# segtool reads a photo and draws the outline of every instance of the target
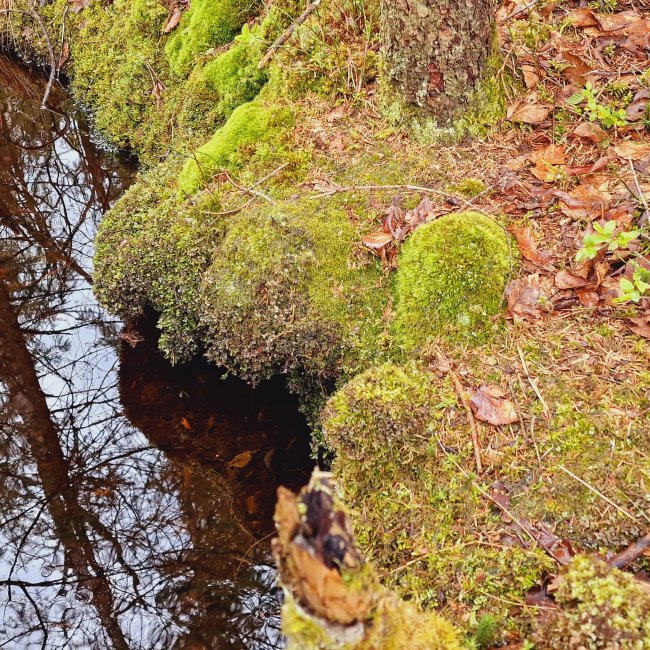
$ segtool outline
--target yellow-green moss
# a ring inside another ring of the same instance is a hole
[[[261,143],[267,143],[276,139],[292,124],[292,113],[288,108],[276,105],[268,105],[260,99],[238,107],[223,126],[214,135],[209,141],[198,149],[186,163],[181,172],[179,179],[179,188],[187,194],[192,194],[207,182],[219,170],[235,170],[242,167],[251,153]]]
[[[566,650],[647,650],[650,646],[650,592],[641,586],[634,576],[612,568],[599,559],[581,555],[574,558],[563,576],[555,595],[561,609],[553,613],[535,636],[535,649],[540,650],[555,650],[559,648]]]
[[[174,31],[164,50],[175,73],[181,75],[187,72],[196,61],[197,57],[210,48],[221,46],[232,41],[245,22],[252,16],[259,6],[257,2],[249,0],[193,0],[188,11],[184,13],[179,26]]]
[[[511,266],[509,241],[502,228],[489,217],[477,212],[465,212],[445,216],[418,229],[403,247],[400,254],[396,279],[396,315],[394,328],[399,344],[409,351],[425,345],[432,337],[443,335],[451,338],[469,341],[483,341],[495,327],[489,318],[498,312]]]
[[[374,339],[378,332],[387,293],[378,288],[380,269],[374,260],[355,260],[360,234],[351,222],[342,198],[332,198],[318,201],[306,199],[284,201],[274,205],[264,204],[230,219],[227,234],[204,281],[205,303],[205,322],[208,328],[209,356],[219,364],[227,367],[240,376],[255,381],[279,372],[306,374],[321,380],[335,377],[356,358],[374,352]]]
[[[524,594],[553,564],[543,551],[512,546],[494,547],[485,541],[485,531],[502,528],[498,516],[488,505],[474,483],[470,435],[464,415],[458,412],[456,395],[449,379],[442,379],[413,365],[403,366],[384,364],[356,376],[331,397],[323,412],[323,431],[325,440],[335,452],[334,473],[345,488],[345,499],[351,508],[361,550],[387,575],[386,584],[403,595],[428,607],[449,607],[443,612],[454,621],[471,628],[483,614],[490,613],[498,623],[499,637],[504,638],[511,625],[509,601],[519,602]],[[523,611],[522,622],[532,618]]]

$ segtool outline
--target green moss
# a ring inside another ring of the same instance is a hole
[[[482,180],[474,178],[465,178],[449,186],[448,185],[448,190],[453,193],[459,194],[468,198],[473,198],[484,192],[487,188],[485,184]]]
[[[97,240],[94,289],[99,299],[109,310],[127,320],[139,315],[150,307],[160,314],[159,327],[162,332],[160,347],[173,360],[185,359],[195,353],[200,337],[200,280],[223,229],[223,223],[209,214],[219,208],[209,196],[197,205],[178,201],[174,180],[179,170],[179,161],[171,161],[148,173],[132,186],[101,222]]]
[[[248,0],[193,0],[188,11],[183,16],[180,24],[172,34],[166,46],[165,51],[171,67],[177,75],[184,75],[195,63],[198,56],[210,48],[222,46],[232,41],[243,25],[253,14],[258,7],[258,3]]]
[[[206,300],[205,319],[208,329],[209,355],[215,362],[254,382],[279,372],[310,375],[321,380],[332,379],[369,351],[374,352],[374,338],[377,334],[387,293],[378,288],[380,272],[374,260],[358,262],[354,259],[360,235],[351,222],[342,200],[328,199],[318,201],[304,199],[271,205],[265,204],[230,219],[227,234],[204,282]]]
[[[442,379],[413,365],[403,366],[384,364],[356,376],[331,397],[323,412],[323,429],[325,440],[337,454],[333,469],[345,491],[361,549],[387,576],[386,585],[429,608],[454,603],[444,613],[455,621],[465,623],[490,612],[498,623],[499,635],[502,639],[508,629],[510,613],[507,601],[520,601],[523,593],[537,582],[552,563],[542,551],[506,546],[496,548],[477,539],[476,532],[501,528],[498,515],[489,509],[474,482],[471,469],[472,451],[466,421],[457,411],[457,398],[449,379]]]
[[[205,145],[201,146],[185,164],[179,177],[179,188],[187,194],[192,194],[209,180],[216,171],[223,170],[236,170],[243,166],[247,157],[245,149],[255,149],[261,143],[267,143],[276,139],[292,124],[292,115],[289,109],[276,105],[268,105],[259,99],[238,107],[226,122]]]
[[[650,593],[631,575],[612,568],[601,560],[582,555],[574,558],[563,576],[555,595],[556,600],[561,606],[559,611],[553,613],[535,636],[535,647],[539,650],[554,650],[559,647],[568,650],[645,650],[650,648]]]
[[[418,229],[406,243],[400,252],[396,282],[396,315],[394,327],[399,344],[410,351],[426,344],[431,338],[442,335],[459,340],[474,341],[484,340],[494,328],[489,318],[498,312],[511,265],[508,239],[501,227],[488,217],[476,212],[447,215]]]

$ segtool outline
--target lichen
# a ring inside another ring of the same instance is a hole
[[[396,281],[396,315],[394,327],[398,343],[409,351],[424,345],[433,338],[441,335],[459,340],[472,341],[484,340],[495,328],[490,320],[499,310],[507,278],[511,268],[510,249],[507,237],[503,230],[493,219],[475,211],[447,215],[418,229],[401,250]]]
[[[599,559],[579,554],[573,559],[566,572],[561,577],[555,596],[560,608],[551,615],[534,637],[536,650],[554,650],[558,648],[569,650],[645,650],[650,648],[650,593],[630,574],[614,569]]]

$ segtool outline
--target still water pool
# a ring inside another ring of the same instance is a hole
[[[150,315],[126,327],[101,309],[92,294],[93,240],[99,220],[129,185],[134,169],[96,141],[81,113],[61,90],[56,88],[48,111],[40,108],[44,82],[12,61],[0,57],[0,648],[14,650],[38,648],[133,649],[283,648],[285,642],[279,631],[280,592],[269,550],[275,489],[279,483],[295,488],[306,482],[309,472],[306,426],[281,382],[270,382],[255,391],[199,361],[174,369],[156,352],[155,316]]]

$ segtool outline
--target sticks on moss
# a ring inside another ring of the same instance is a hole
[[[278,49],[284,45],[298,27],[307,20],[308,17],[317,9],[321,2],[321,0],[313,0],[307,7],[299,17],[282,33],[270,47],[261,60],[258,65],[258,69],[263,69],[274,56]]]

